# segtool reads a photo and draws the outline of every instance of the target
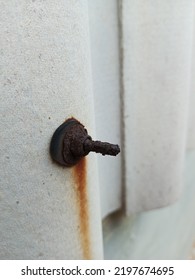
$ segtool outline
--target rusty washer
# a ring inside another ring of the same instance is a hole
[[[106,142],[96,141],[92,140],[91,136],[89,136],[87,131],[84,127],[80,122],[73,118],[69,118],[62,124],[57,128],[52,137],[50,145],[50,153],[53,160],[62,165],[68,167],[75,165],[82,157],[86,156],[89,152],[93,151],[97,153],[101,153],[103,155],[107,155],[116,156],[120,151],[119,145],[114,145]]]

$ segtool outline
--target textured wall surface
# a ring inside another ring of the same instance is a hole
[[[0,143],[1,165],[0,176],[0,259],[101,259],[103,255],[101,219],[114,211],[120,210],[104,220],[104,254],[106,259],[180,259],[189,257],[195,234],[194,206],[195,188],[194,166],[195,162],[194,148],[195,142],[193,62],[194,34],[193,0],[140,0],[102,1],[104,0],[82,1],[70,0],[48,1],[36,0],[6,1],[0,0],[0,28],[1,32],[0,57],[0,114]],[[121,144],[121,154],[115,158],[102,157],[90,154],[76,166],[72,168],[63,168],[52,162],[49,153],[50,140],[55,129],[68,118],[73,116],[84,124],[92,138]],[[145,211],[161,207],[165,208],[145,212]],[[122,213],[125,206],[127,211]],[[170,205],[178,199],[177,203]]]
[[[102,258],[101,221],[96,162],[95,156],[91,155],[76,167],[67,169],[61,167],[52,162],[49,153],[49,143],[54,130],[68,117],[73,116],[81,121],[88,129],[92,136],[94,131],[94,120],[89,54],[88,13],[86,1],[18,1],[13,0],[6,2],[0,0],[1,58],[1,88],[0,103],[1,117],[0,121],[1,139],[0,149],[1,153],[0,218],[0,259],[63,259]]]
[[[121,4],[121,14],[123,61],[124,114],[125,132],[124,142],[125,156],[126,207],[128,213],[143,211],[165,206],[171,204],[180,196],[183,185],[183,177],[188,120],[189,106],[189,97],[191,82],[193,30],[194,1],[190,0],[168,1],[149,1],[123,0]]]
[[[102,0],[95,1],[88,0],[89,8],[89,18],[91,55],[92,65],[93,88],[95,107],[95,114],[96,134],[98,139],[109,142],[119,144],[121,147],[121,113],[120,82],[119,47],[118,12],[118,8],[117,1],[109,0],[106,1]],[[110,213],[120,208],[122,204],[121,168],[121,153],[115,157],[106,157],[98,156],[98,165],[100,189],[102,217],[104,217]]]

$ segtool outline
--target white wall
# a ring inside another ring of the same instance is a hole
[[[86,1],[28,1],[24,0],[20,1],[11,0],[6,2],[0,0],[1,60],[1,117],[0,121],[1,139],[0,151],[1,155],[0,216],[0,259],[65,259],[102,258],[101,222],[96,159],[92,154],[84,161],[76,167],[67,169],[53,163],[49,154],[49,145],[54,130],[70,116],[77,118],[84,124],[93,136],[94,122],[89,53],[88,14]]]

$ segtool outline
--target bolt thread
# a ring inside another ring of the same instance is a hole
[[[101,153],[103,155],[107,155],[116,156],[120,151],[120,149],[118,145],[111,144],[106,142],[96,141],[95,141],[88,139],[87,138],[83,145],[84,147],[84,149],[87,154],[92,151],[97,153]]]

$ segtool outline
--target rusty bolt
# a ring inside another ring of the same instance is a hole
[[[87,131],[81,123],[74,118],[70,118],[57,128],[52,137],[50,145],[50,153],[53,160],[64,166],[69,167],[74,165],[83,157],[87,155],[91,152],[101,153],[103,155],[108,155],[115,156],[121,151],[118,145],[111,144],[106,142],[96,141],[92,140],[91,136],[89,136]]]

